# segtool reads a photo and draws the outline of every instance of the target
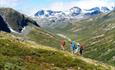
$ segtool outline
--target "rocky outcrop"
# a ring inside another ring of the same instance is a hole
[[[2,17],[1,15],[0,17],[0,31],[11,32],[9,28],[8,27],[8,26]]]
[[[11,29],[17,32],[21,32],[25,26],[29,25],[27,24],[32,24],[38,27],[40,27],[37,23],[30,18],[24,15],[25,14],[18,13],[20,12],[13,10],[15,9],[9,8],[0,8],[0,14],[4,19],[6,23],[11,27],[9,28],[13,28]]]

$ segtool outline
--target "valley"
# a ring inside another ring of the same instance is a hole
[[[98,13],[97,15],[88,17],[82,19],[78,18],[74,18],[80,16],[82,15],[78,15],[74,17],[71,17],[74,19],[65,19],[53,16],[54,17],[46,17],[48,16],[42,17],[38,16],[30,17],[20,13],[17,11],[11,8],[0,8],[0,70],[114,70],[115,68],[115,12],[114,10],[110,12],[106,13]],[[70,41],[74,41],[84,45],[83,55],[81,56],[76,55],[72,54],[69,45],[70,45]],[[60,45],[60,40],[65,38],[66,42],[66,46],[65,51],[61,50]],[[76,8],[75,6],[73,9]]]

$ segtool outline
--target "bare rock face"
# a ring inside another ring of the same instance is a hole
[[[23,28],[29,24],[32,24],[38,27],[40,27],[36,22],[29,18],[25,16],[25,15],[18,12],[11,8],[0,8],[0,14],[3,18],[4,20],[10,27],[11,28],[15,31],[17,32],[21,32]]]
[[[0,31],[11,32],[9,28],[8,27],[8,26],[2,17],[1,15],[0,17]]]

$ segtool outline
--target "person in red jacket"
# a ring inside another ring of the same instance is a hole
[[[62,50],[65,50],[65,40],[63,38],[60,42],[60,43]]]

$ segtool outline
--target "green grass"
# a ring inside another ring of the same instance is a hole
[[[72,56],[70,53],[62,51],[45,46],[41,45],[36,45],[38,44],[33,43],[30,41],[23,41],[20,39],[9,34],[5,33],[0,33],[0,70],[49,70],[47,69],[54,70],[66,70],[71,68],[72,69],[78,70],[76,69],[85,70],[110,70],[110,68],[107,64],[106,67],[102,66],[102,64],[99,64],[95,65],[95,63],[89,63],[81,59],[86,59],[84,58],[80,59],[79,57]]]
[[[111,65],[115,66],[115,60],[113,59],[112,59],[115,55],[115,28],[111,29],[114,25],[115,27],[114,23],[115,25],[115,11],[112,12],[108,14],[101,14],[97,16],[92,18],[92,20],[86,19],[87,20],[82,20],[78,22],[72,24],[74,25],[68,27],[72,27],[69,29],[68,28],[66,29],[64,30],[66,31],[60,30],[60,33],[63,33],[73,40],[76,40],[74,41],[79,42],[85,46],[85,48],[83,56],[86,57],[98,60],[102,62],[107,63]],[[76,32],[78,33],[76,36],[75,31],[76,30],[77,30],[80,29],[82,29]],[[103,34],[105,36],[99,37],[97,37]],[[111,30],[106,30],[106,29],[110,29]]]
[[[115,28],[107,31],[103,29],[112,28],[108,26],[110,25],[111,23],[111,25],[115,23],[115,12],[111,12],[111,13],[106,15],[100,16],[98,16],[91,21],[89,21],[85,20],[77,23],[76,25],[79,24],[81,25],[77,27],[81,28],[85,28],[82,30],[78,31],[78,36],[77,41],[79,41],[84,44],[85,44],[86,47],[84,52],[84,56],[87,57],[91,58],[107,63],[112,65],[115,66],[115,60],[112,60],[112,59],[115,55],[115,42],[114,44],[115,38]],[[104,34],[104,36],[96,38],[93,38],[100,35]],[[98,42],[92,45],[93,42],[97,42],[96,41]],[[108,51],[109,50],[111,51]]]
[[[39,29],[34,29],[27,35],[30,40],[34,41],[39,44],[42,44],[48,46],[54,47],[59,49],[60,47],[60,39],[58,38],[54,35]]]

